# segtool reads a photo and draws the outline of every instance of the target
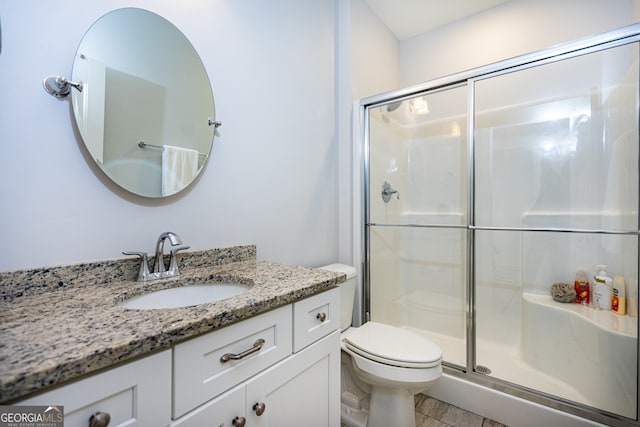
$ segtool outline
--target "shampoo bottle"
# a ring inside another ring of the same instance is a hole
[[[611,291],[612,285],[612,279],[606,275],[606,265],[598,265],[597,268],[598,273],[594,278],[595,282],[593,299],[594,301],[594,308],[602,310],[611,310],[611,303],[612,295]]]
[[[613,280],[611,310],[620,315],[626,314],[626,297],[624,277],[616,275]]]

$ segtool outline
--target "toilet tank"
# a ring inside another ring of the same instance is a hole
[[[340,327],[342,332],[351,326],[354,306],[357,272],[355,267],[338,263],[319,267],[321,269],[346,274],[347,278],[347,281],[339,284],[340,290],[341,318],[341,322]]]

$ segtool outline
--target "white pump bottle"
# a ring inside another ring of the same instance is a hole
[[[594,307],[600,310],[611,310],[612,288],[612,279],[607,276],[606,265],[598,265],[596,275],[594,278],[595,283],[593,299]]]

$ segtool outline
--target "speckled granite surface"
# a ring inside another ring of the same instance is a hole
[[[8,403],[44,388],[62,383],[92,372],[175,344],[193,337],[326,290],[345,280],[345,275],[326,271],[255,260],[255,245],[179,254],[181,273],[179,277],[141,283],[133,281],[137,271],[137,263],[132,260],[117,260],[35,270],[0,273],[0,403]],[[129,310],[119,307],[120,303],[134,296],[155,290],[198,283],[226,282],[254,284],[248,291],[225,300],[190,307],[153,310]]]

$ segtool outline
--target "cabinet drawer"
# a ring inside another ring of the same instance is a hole
[[[119,426],[164,426],[170,422],[171,386],[171,351],[168,350],[92,376],[17,403],[21,405],[64,405],[64,427],[88,427],[91,414],[98,412],[107,412],[111,418],[110,427]]]
[[[251,376],[291,354],[292,350],[292,306],[285,306],[269,312],[226,327],[175,346],[173,350],[174,374],[174,394],[173,417],[177,418],[205,402],[244,381]],[[239,356],[243,353],[247,355],[236,360],[223,361],[223,356],[229,354]],[[258,350],[258,340],[265,340]]]
[[[339,288],[335,288],[297,302],[293,304],[294,322],[294,344],[293,351],[297,352],[314,342],[334,331],[340,329],[340,292]]]

